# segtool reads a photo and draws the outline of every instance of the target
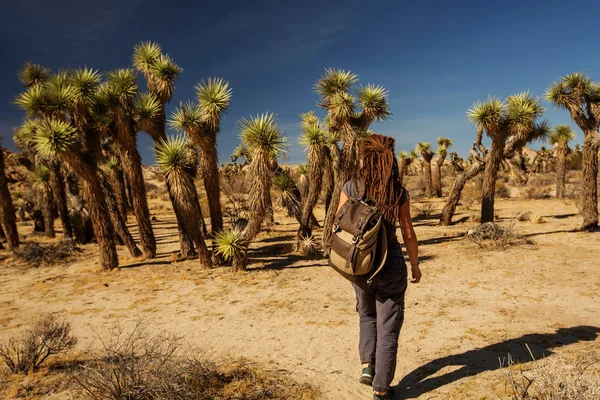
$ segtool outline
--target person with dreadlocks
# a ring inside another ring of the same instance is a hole
[[[388,242],[388,252],[384,267],[375,275],[352,283],[356,294],[357,304],[356,308],[359,314],[359,354],[363,366],[360,382],[373,387],[375,400],[394,399],[393,390],[390,386],[395,374],[399,334],[404,320],[404,297],[407,286],[407,268],[399,241],[396,236],[396,223],[400,224],[402,235],[410,261],[412,278],[411,282],[418,283],[421,278],[418,256],[418,243],[412,224],[408,191],[400,183],[399,172],[394,150],[394,138],[373,134],[363,141],[360,152],[360,165],[358,179],[351,180],[343,186],[338,211],[349,198],[365,198],[374,201],[382,215]],[[371,283],[367,283],[367,278],[371,278]]]

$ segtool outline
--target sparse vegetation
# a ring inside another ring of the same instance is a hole
[[[62,240],[55,244],[44,245],[34,242],[23,243],[21,247],[13,251],[17,258],[33,266],[38,267],[41,265],[53,264],[67,259],[74,254],[81,253],[81,249],[75,244],[75,242],[69,239],[70,240]]]
[[[504,226],[499,225],[493,222],[486,222],[468,231],[466,237],[481,248],[490,248],[503,250],[514,245],[525,244],[532,244],[533,242],[526,237],[521,235],[515,230],[513,220],[509,224]]]

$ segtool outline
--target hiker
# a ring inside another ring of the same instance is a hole
[[[407,285],[407,268],[402,252],[401,246],[396,236],[396,223],[400,223],[403,239],[410,259],[412,278],[411,282],[418,283],[421,278],[418,256],[418,243],[411,221],[409,194],[401,184],[399,178],[399,172],[394,150],[394,139],[390,137],[374,134],[363,141],[360,153],[359,179],[350,180],[343,187],[338,212],[350,198],[364,198],[374,201],[380,213],[387,243],[387,256],[381,268],[374,270],[371,274],[352,283],[355,291],[360,322],[359,355],[363,366],[360,382],[372,386],[375,400],[394,399],[394,393],[390,385],[394,377],[396,366],[399,333],[404,319],[404,298]]]

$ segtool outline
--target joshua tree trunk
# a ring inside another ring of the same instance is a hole
[[[399,176],[400,184],[403,185],[404,181],[403,183],[405,172],[406,174],[407,164],[403,161],[402,160],[399,164]]]
[[[50,238],[55,238],[54,219],[52,209],[53,196],[51,188],[47,182],[40,185],[38,202],[42,212],[44,221],[44,227],[45,235]]]
[[[274,225],[274,211],[271,194],[269,189],[266,195],[266,202],[268,205],[266,209],[265,221],[266,225],[270,226]]]
[[[314,154],[313,157],[310,157],[308,166],[309,170],[308,176],[309,182],[309,188],[307,196],[303,200],[303,207],[300,225],[297,235],[298,242],[303,237],[308,237],[312,236],[311,222],[314,222],[313,218],[316,220],[313,213],[313,209],[317,202],[319,194],[321,190],[323,181],[323,171],[319,164],[320,159],[325,155],[322,154]]]
[[[64,238],[71,238],[73,233],[69,217],[69,213],[67,203],[65,180],[59,164],[53,161],[50,166],[50,183],[53,193],[55,196],[59,215],[61,222],[63,234]]]
[[[492,143],[488,160],[485,167],[482,188],[482,198],[481,223],[490,222],[494,222],[494,208],[495,188],[498,170],[501,163],[504,157],[505,140],[501,139],[499,140],[493,140]]]
[[[556,197],[559,199],[563,199],[565,194],[566,178],[566,157],[568,149],[566,143],[558,143],[554,146],[556,146],[555,159],[556,181]]]
[[[459,175],[454,182],[449,194],[448,199],[442,211],[439,225],[446,226],[451,224],[456,208],[459,202],[462,191],[467,182],[482,172],[485,167],[485,163],[475,163],[470,168]]]
[[[77,157],[66,154],[66,160],[83,182],[83,194],[90,213],[90,217],[100,252],[100,262],[103,269],[108,270],[118,267],[118,259],[115,242],[115,231],[111,220],[110,213],[104,190],[99,177],[98,170],[94,163],[90,165]]]
[[[123,165],[124,174],[131,189],[131,194],[133,205],[133,209],[138,227],[142,251],[147,258],[154,258],[156,254],[156,242],[151,223],[142,168],[141,158],[137,149],[136,140],[136,136],[133,128],[128,124],[121,123],[116,130],[116,134],[121,161]]]
[[[326,151],[327,156],[324,170],[323,179],[323,197],[325,205],[325,211],[326,213],[331,202],[332,195],[334,186],[334,181],[333,166],[330,154],[328,148]]]
[[[431,198],[433,196],[432,179],[432,175],[431,160],[425,160],[424,165],[423,172],[423,176],[425,187],[425,194],[427,198]]]
[[[113,189],[116,199],[117,210],[121,215],[123,219],[126,223],[128,218],[127,209],[127,197],[124,179],[123,172],[118,166],[114,166],[110,171],[109,178],[110,176],[110,183]]]
[[[131,190],[132,192],[131,186],[127,179],[127,177],[124,173],[123,178],[123,180],[125,188],[126,198],[126,204],[127,212],[132,212],[133,210],[133,204],[132,195]]]
[[[211,224],[211,234],[214,235],[223,229],[223,221],[220,200],[220,189],[218,163],[218,156],[216,146],[216,140],[210,137],[210,142],[205,146],[200,148],[200,165],[210,212]]]
[[[441,197],[443,196],[442,191],[442,167],[444,163],[445,158],[442,158],[440,155],[437,160],[435,162],[435,171],[433,175],[433,186],[436,198],[437,197]]]
[[[583,219],[581,230],[595,230],[598,226],[598,141],[594,140],[596,132],[586,132],[583,147],[583,185],[581,197],[581,212]]]
[[[5,173],[4,152],[4,148],[0,147],[0,225],[3,229],[7,240],[8,248],[11,249],[18,247],[19,243],[18,231],[16,225],[15,212],[8,186],[8,184]]]
[[[112,222],[116,233],[118,237],[127,248],[133,257],[140,257],[142,253],[137,246],[126,224],[124,217],[119,208],[117,193],[109,182],[109,178],[101,171],[99,171],[99,178],[104,190],[108,207],[110,211]]]

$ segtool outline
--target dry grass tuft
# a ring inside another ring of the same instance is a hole
[[[320,249],[314,237],[311,236],[307,237],[303,237],[299,240],[298,247],[300,254],[307,256],[315,256],[321,253]]]
[[[76,253],[80,253],[83,251],[71,240],[63,240],[56,244],[42,245],[35,242],[27,243],[15,250],[16,257],[21,260],[36,267],[45,264],[52,264],[65,259]]]
[[[532,244],[531,240],[517,233],[514,227],[514,223],[513,219],[508,226],[502,226],[492,222],[487,222],[482,224],[475,228],[468,230],[466,237],[473,242],[482,248],[489,248],[502,249],[502,250],[514,245],[525,244]]]
[[[541,224],[546,222],[543,216],[539,214],[533,214],[531,217],[531,222],[534,224]]]
[[[508,371],[505,377],[505,392],[503,398],[514,400],[593,400],[600,398],[600,374],[591,372],[589,368],[600,361],[598,357],[592,357],[588,354],[577,362],[556,356],[545,360],[533,361],[533,368],[527,369],[522,366],[517,367],[509,356]]]
[[[7,343],[0,345],[0,358],[7,366],[10,372],[14,374],[33,371],[37,370],[40,366],[48,357],[65,352],[73,348],[77,344],[77,339],[71,335],[71,325],[67,322],[60,322],[54,317],[50,315],[38,320],[32,328],[26,330],[20,338],[10,338]]]
[[[436,211],[436,205],[433,203],[421,203],[423,204],[413,206],[413,212],[412,210],[413,217],[418,218],[428,218],[432,216]]]

